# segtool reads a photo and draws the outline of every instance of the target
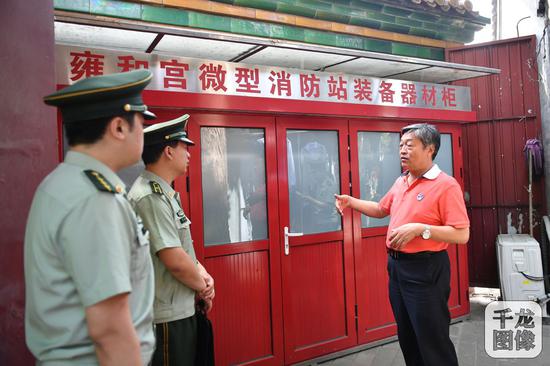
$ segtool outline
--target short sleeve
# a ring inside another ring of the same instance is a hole
[[[87,199],[70,211],[60,227],[59,236],[59,241],[63,254],[63,258],[66,269],[73,279],[77,290],[85,307],[90,306],[118,294],[131,292],[131,246],[135,239],[135,229],[131,218],[129,205],[125,206],[112,194],[99,192]]]
[[[163,249],[177,247],[181,247],[181,241],[175,223],[172,209],[169,203],[165,201],[161,195],[155,194],[150,194],[139,200],[135,205],[136,210],[142,219],[145,227],[149,230],[149,237],[152,253],[156,253]]]
[[[470,222],[468,216],[461,188],[456,181],[452,181],[451,186],[444,190],[439,201],[439,209],[443,225],[452,226],[456,228],[466,228],[470,226]]]

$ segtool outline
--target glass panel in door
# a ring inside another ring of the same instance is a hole
[[[389,190],[397,178],[401,173],[401,169],[399,155],[399,148],[400,134],[397,132],[358,132],[358,151],[359,175],[361,199],[365,200],[378,202]],[[389,225],[389,216],[381,219],[373,218],[361,214],[361,220],[362,228],[369,228],[385,226]]]
[[[453,176],[453,163],[452,142],[452,138],[451,134],[447,133],[441,133],[441,142],[439,150],[437,155],[434,161],[438,165],[441,170],[451,176]]]
[[[290,215],[290,227],[292,231],[308,234],[336,231],[341,229],[341,220],[334,207],[334,193],[340,192],[340,185],[338,145],[338,136],[336,131],[294,130],[287,130],[287,155]]]
[[[263,129],[239,128],[202,127],[201,133],[202,188],[203,194],[204,246],[210,246],[267,239],[266,177],[265,172],[265,141]]]

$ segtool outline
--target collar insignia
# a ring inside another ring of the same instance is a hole
[[[148,182],[150,183],[151,188],[154,193],[161,195],[163,194],[163,191],[159,183],[152,181]]]

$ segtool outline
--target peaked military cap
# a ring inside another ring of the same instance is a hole
[[[152,125],[144,129],[144,145],[147,146],[172,141],[181,141],[189,145],[194,145],[194,142],[189,139],[185,130],[190,115],[186,114],[175,119],[161,123]]]
[[[148,70],[135,70],[133,71],[86,78],[45,97],[44,102],[49,105],[58,107],[62,114],[63,122],[67,124],[82,121],[120,115],[130,112],[141,112],[145,119],[155,119],[155,115],[147,110],[147,106],[143,102],[141,93],[152,79],[152,73]]]

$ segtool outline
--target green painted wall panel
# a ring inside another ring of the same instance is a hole
[[[184,10],[145,5],[143,5],[142,11],[142,15],[141,19],[145,21],[153,22],[157,23],[168,24],[183,26],[189,26],[189,12]]]
[[[283,39],[297,41],[303,41],[305,37],[303,28],[294,27],[285,25],[281,25],[273,24],[270,29],[270,37],[279,39]]]
[[[374,29],[380,29],[381,25],[380,21],[373,20],[365,18],[351,17],[350,20],[350,24]]]
[[[277,9],[277,4],[275,1],[265,0],[234,0],[233,4],[238,6],[247,7],[266,10],[273,11]]]
[[[419,28],[412,27],[409,32],[410,35],[421,36],[419,37],[435,38],[435,37],[437,33],[436,31]]]
[[[419,53],[418,50],[418,46],[395,42],[395,43],[392,44],[392,53],[396,55],[409,56],[413,57],[417,57]]]
[[[364,46],[363,43],[364,42],[363,38],[349,35],[338,34],[337,36],[336,34],[336,44],[338,47],[347,48],[358,49],[362,50]]]
[[[435,22],[437,21],[441,18],[439,17],[440,16],[423,13],[414,12],[416,13],[411,14],[409,18],[422,21]]]
[[[429,58],[436,60],[442,60],[442,62],[445,58],[445,53],[444,49],[440,48],[432,48],[431,51],[431,57]]]
[[[382,12],[386,14],[391,15],[402,17],[407,17],[413,13],[413,11],[405,9],[388,6],[384,6],[382,10]]]
[[[382,21],[380,22],[394,23],[395,21],[395,16],[388,15],[372,11],[371,12],[367,12],[367,18],[373,20]]]
[[[119,1],[101,0],[90,0],[90,12],[93,14],[115,17],[131,19],[141,19],[141,4],[124,2]]]
[[[411,27],[422,27],[422,22],[406,18],[400,17],[396,17],[396,24]]]
[[[332,5],[330,2],[314,0],[296,0],[295,3],[297,6],[306,7],[311,9],[318,10],[330,11],[332,7]]]
[[[376,1],[353,0],[352,0],[350,4],[350,6],[367,9],[367,10],[371,10],[381,12],[384,6],[384,5]]]
[[[304,29],[304,41],[310,43],[326,45],[332,46],[336,46],[336,34],[327,32],[323,32],[309,29]]]
[[[411,27],[388,23],[383,22],[380,29],[386,31],[391,32],[404,34],[408,34]]]
[[[267,23],[257,22],[253,22],[241,19],[235,18],[230,19],[230,31],[233,33],[252,35],[263,37],[269,37],[271,29],[271,24]]]
[[[214,15],[195,12],[189,12],[189,26],[193,27],[220,31],[231,32],[231,18]]]
[[[424,58],[428,59],[431,58],[432,53],[432,49],[427,47],[418,47],[417,50],[417,57]]]
[[[89,13],[90,11],[90,7],[89,0],[54,0],[54,8],[56,9],[70,11]]]
[[[350,22],[350,16],[349,16],[338,14],[333,13],[329,11],[322,11],[318,10],[316,13],[316,17],[317,19],[346,24]]]
[[[373,39],[365,39],[364,42],[364,50],[383,53],[391,53],[392,51],[392,42],[390,41],[381,40]]]
[[[279,3],[277,6],[277,11],[282,13],[286,13],[305,17],[314,18],[316,13],[315,9],[311,9],[307,7],[292,5],[294,4]]]

